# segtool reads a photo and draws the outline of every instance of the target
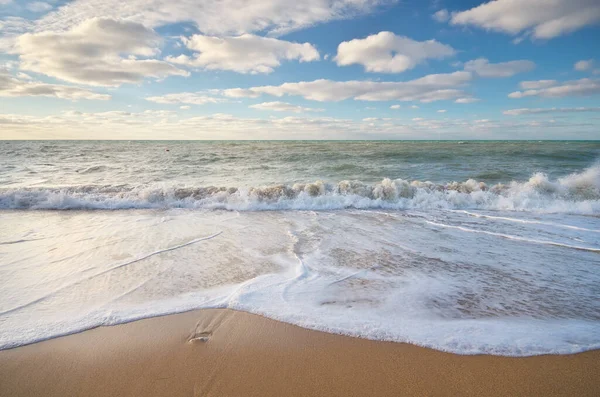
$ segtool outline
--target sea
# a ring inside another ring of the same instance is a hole
[[[600,348],[600,141],[0,141],[0,350],[103,326],[202,308],[225,308],[244,311],[311,329],[369,339],[410,343],[452,353],[515,356],[574,353]]]

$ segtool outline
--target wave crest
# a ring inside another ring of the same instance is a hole
[[[470,179],[464,182],[452,182],[438,184],[427,181],[409,181],[401,179],[385,179],[375,184],[346,180],[333,184],[320,181],[287,185],[276,185],[246,188],[210,186],[206,187],[153,185],[130,186],[126,185],[85,185],[58,187],[20,188],[0,188],[0,209],[121,209],[144,208],[196,208],[242,210],[325,210],[349,208],[426,209],[470,209],[511,210],[592,214],[600,214],[600,164],[585,170],[553,181],[545,173],[536,173],[526,182],[513,182],[489,186],[483,182]]]

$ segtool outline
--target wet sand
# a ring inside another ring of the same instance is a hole
[[[0,352],[0,396],[284,396],[405,396],[409,395],[500,396],[600,396],[600,350],[573,355],[515,358],[488,356],[460,356],[406,344],[370,341],[308,330],[247,313],[224,310],[199,310],[181,314],[152,318],[116,326],[99,328],[26,346]]]

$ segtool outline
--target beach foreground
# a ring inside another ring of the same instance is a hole
[[[460,356],[406,344],[371,341],[308,330],[255,315],[231,310],[199,310],[186,313],[146,319],[116,326],[98,328],[75,334],[0,352],[0,395],[5,396],[285,396],[316,395],[330,396],[389,395],[542,395],[546,396],[565,395],[589,396],[600,395],[600,351],[592,351],[579,354],[514,358],[491,356]]]

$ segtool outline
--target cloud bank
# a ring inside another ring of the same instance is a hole
[[[356,100],[373,101],[388,101],[393,100],[430,102],[455,99],[466,95],[459,87],[469,82],[473,78],[470,72],[459,71],[449,74],[435,74],[404,82],[345,81],[341,82],[323,79],[307,82],[287,83],[277,86],[265,86],[253,87],[245,89],[239,88],[224,90],[224,95],[237,98],[244,97],[255,98],[263,94],[279,97],[287,95],[294,96],[300,96],[306,99],[324,102],[329,101],[339,101],[352,98]]]

